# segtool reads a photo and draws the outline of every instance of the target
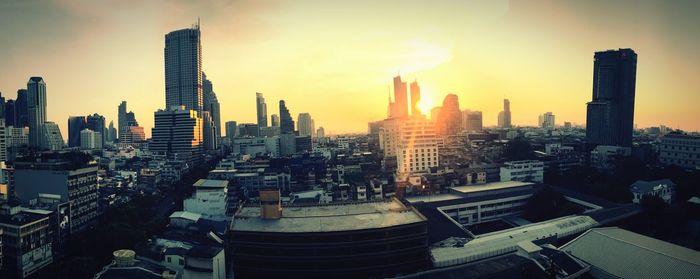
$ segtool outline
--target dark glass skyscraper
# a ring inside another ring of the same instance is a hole
[[[265,100],[262,93],[256,93],[256,105],[257,119],[257,123],[259,127],[267,127],[267,109]]]
[[[29,119],[29,146],[36,147],[43,147],[43,135],[42,137],[43,126],[46,121],[46,85],[41,77],[31,77],[27,84],[27,90],[28,94],[27,98]]]
[[[280,133],[283,134],[293,133],[295,125],[293,120],[287,107],[284,100],[280,100],[279,103],[280,126]]]
[[[596,52],[594,56],[593,91],[592,101],[587,104],[586,141],[589,146],[604,145],[631,147],[633,130],[635,89],[636,80],[637,54],[631,49],[621,49]]]
[[[19,89],[17,92],[17,97],[15,103],[16,119],[15,123],[15,127],[28,127],[29,120],[28,107],[27,98],[27,94],[28,94],[26,89]]]
[[[168,33],[165,37],[165,80],[166,102],[165,110],[169,110],[180,105],[184,105],[186,110],[195,110],[200,118],[203,107],[202,78],[202,67],[201,44],[200,39],[201,35],[198,24],[192,28],[189,28],[175,31]]]
[[[15,101],[11,99],[5,103],[4,111],[5,125],[8,126],[16,126],[15,124],[16,120],[16,116]]]
[[[80,132],[86,128],[86,120],[85,116],[71,116],[68,120],[68,147],[80,147]]]
[[[87,128],[95,132],[99,132],[100,133],[102,146],[106,145],[105,144],[105,132],[106,124],[105,117],[95,113],[95,114],[87,116],[86,123],[86,128]]]

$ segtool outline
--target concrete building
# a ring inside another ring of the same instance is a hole
[[[238,134],[238,129],[237,122],[235,121],[227,121],[225,124],[226,133],[226,137],[233,138],[237,136]]]
[[[68,120],[68,147],[80,147],[80,132],[86,128],[86,120],[85,116],[71,116]]]
[[[1,254],[3,258],[1,275],[4,274],[8,276],[7,278],[25,278],[53,262],[52,238],[50,234],[49,215],[22,211],[21,207],[14,207],[6,214],[0,214],[1,248],[2,246]]]
[[[211,81],[207,79],[206,75],[203,71],[202,75],[203,79],[203,105],[204,111],[209,112],[213,126],[212,128],[214,135],[214,142],[215,148],[213,149],[218,149],[220,142],[222,128],[221,125],[221,113],[220,104],[218,100],[217,96],[213,89],[213,85]]]
[[[279,191],[274,191],[276,195],[260,195],[265,197],[259,205],[242,207],[235,215],[229,229],[229,235],[232,251],[233,272],[237,278],[274,278],[278,277],[301,278],[325,278],[331,273],[338,278],[362,278],[390,276],[418,271],[427,268],[426,218],[415,210],[402,204],[398,200],[349,204],[330,204],[314,206],[289,207],[280,207]]]
[[[675,165],[687,169],[700,169],[700,136],[688,135],[674,132],[664,135],[661,139],[661,143],[659,147],[659,162],[664,165]]]
[[[590,152],[590,165],[595,168],[601,171],[610,171],[615,167],[615,163],[618,158],[623,157],[629,157],[631,154],[631,148],[629,147],[614,146],[598,145]]]
[[[397,173],[401,178],[412,174],[425,172],[431,168],[438,166],[438,150],[435,127],[433,123],[427,120],[418,118],[411,118],[402,123],[399,130],[397,148],[396,154],[397,158]]]
[[[197,112],[193,110],[189,110],[184,106],[179,106],[168,110],[160,110],[155,113],[155,125],[152,131],[152,138],[149,144],[149,150],[157,154],[165,155],[172,159],[187,161],[191,166],[199,163],[202,159],[203,149],[202,144],[202,133],[203,123]]]
[[[145,134],[143,127],[137,126],[127,126],[122,132],[119,141],[119,147],[125,148],[130,146],[135,148],[139,147],[146,141]]]
[[[515,161],[505,162],[503,166],[500,169],[500,175],[501,181],[524,181],[537,182],[542,183],[544,175],[544,166],[543,162],[534,160],[526,160],[522,161]]]
[[[407,83],[401,80],[401,76],[397,76],[393,78],[394,98],[394,102],[389,102],[389,109],[388,118],[401,118],[409,116]]]
[[[154,262],[153,260],[137,257],[135,252],[131,250],[118,250],[113,252],[114,260],[104,267],[93,278],[98,279],[133,278],[131,279],[142,278],[189,278],[187,277],[183,277],[181,272],[169,266]]]
[[[510,102],[508,99],[504,99],[504,109],[498,115],[498,127],[503,128],[511,128],[512,126],[511,119]]]
[[[465,130],[472,131],[482,131],[483,129],[483,119],[482,112],[480,111],[474,111],[464,110],[463,113],[463,125]]]
[[[265,100],[262,93],[257,92],[256,95],[256,103],[257,123],[258,127],[266,127],[268,126],[267,119],[267,108]]]
[[[184,260],[185,262],[183,269],[183,278],[204,279],[226,279],[226,262],[224,249],[220,247],[206,246],[194,246],[186,252]]]
[[[545,114],[540,115],[538,119],[539,127],[547,129],[554,129],[555,127],[555,116],[554,114],[550,112],[543,113]]]
[[[227,209],[227,194],[228,180],[221,180],[199,179],[193,186],[195,191],[191,197],[184,200],[183,205],[184,211],[202,215],[201,218],[217,221],[224,221],[228,219],[226,215]]]
[[[300,136],[313,136],[315,133],[314,121],[309,113],[301,113],[298,115],[297,122],[297,129],[299,133]]]
[[[42,144],[42,148],[45,149],[55,151],[63,149],[65,143],[62,136],[59,128],[57,124],[53,122],[44,122],[42,126],[43,131]]]
[[[630,186],[630,191],[633,195],[633,202],[638,204],[642,201],[645,196],[655,196],[659,198],[668,204],[670,204],[674,201],[676,184],[668,179],[661,179],[663,180],[649,181],[645,181],[639,180],[634,183]]]
[[[17,127],[9,126],[5,127],[5,131],[6,143],[7,147],[15,147],[24,146],[28,145],[29,141],[28,142],[29,128],[27,127]]]
[[[102,139],[101,133],[93,131],[89,129],[85,129],[80,132],[80,148],[84,150],[88,150],[101,149],[102,147]]]

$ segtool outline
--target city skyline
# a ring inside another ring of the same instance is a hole
[[[484,126],[495,126],[503,97],[512,101],[512,124],[535,126],[542,111],[552,111],[560,122],[585,123],[586,104],[591,99],[592,52],[631,47],[641,56],[637,79],[635,122],[639,127],[663,125],[694,131],[700,130],[692,105],[699,101],[700,86],[692,79],[700,72],[698,58],[691,50],[698,42],[688,24],[697,21],[687,14],[695,3],[667,6],[662,3],[634,5],[632,9],[622,2],[599,14],[594,3],[523,4],[502,2],[474,2],[464,6],[455,4],[427,7],[425,3],[409,3],[402,9],[407,15],[425,13],[417,22],[391,23],[385,16],[393,3],[373,4],[373,9],[350,3],[303,2],[294,7],[272,2],[213,2],[187,4],[172,2],[162,5],[125,4],[108,13],[92,4],[78,5],[62,2],[0,4],[0,36],[12,43],[0,47],[0,58],[8,63],[0,71],[0,91],[11,99],[31,76],[41,76],[47,82],[48,120],[58,123],[64,136],[68,134],[66,119],[72,115],[85,115],[96,112],[111,120],[117,119],[115,106],[122,100],[128,101],[148,134],[153,125],[152,113],[163,105],[163,37],[169,32],[189,27],[201,15],[202,22],[203,69],[217,86],[222,122],[255,123],[255,107],[251,106],[254,92],[264,92],[270,103],[284,99],[295,113],[308,111],[321,120],[328,133],[365,132],[368,122],[386,116],[386,98],[393,90],[390,79],[398,73],[407,81],[417,80],[421,87],[421,95],[434,105],[440,104],[446,94],[457,94],[462,109],[483,111]],[[338,9],[362,12],[369,16],[368,21],[361,24],[348,20],[313,29],[305,35],[303,31],[329,19],[317,11]],[[21,32],[27,28],[12,11],[31,11],[33,32]],[[453,38],[454,24],[462,24],[464,37]],[[627,13],[611,21],[600,20],[607,13]],[[55,44],[34,44],[38,39],[55,38]],[[634,17],[646,17],[648,22],[640,25],[634,21]],[[235,20],[226,15],[232,12],[246,15]],[[368,43],[372,48],[359,48],[354,41]],[[479,14],[470,12],[469,5],[480,7]],[[320,46],[309,48],[305,41],[318,42]],[[67,65],[75,66],[75,71],[61,70]],[[465,13],[467,19],[459,19],[457,12]],[[59,35],[65,28],[71,29],[64,37]],[[568,30],[581,31],[576,35],[569,34]],[[49,25],[48,19],[54,19],[57,24]],[[664,98],[658,98],[658,92],[664,92]],[[23,59],[31,53],[34,59]],[[372,32],[378,25],[382,31]],[[140,32],[131,32],[137,26]]]

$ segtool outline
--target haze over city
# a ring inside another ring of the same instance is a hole
[[[116,119],[116,104],[126,99],[150,137],[154,110],[164,108],[163,35],[169,31],[189,27],[201,18],[203,69],[212,82],[221,104],[222,121],[255,122],[254,92],[262,92],[271,104],[284,98],[292,113],[309,112],[331,133],[366,132],[368,122],[386,117],[392,77],[400,73],[406,81],[418,80],[422,88],[422,107],[440,105],[445,95],[452,93],[458,95],[462,109],[482,110],[484,126],[495,125],[504,97],[510,99],[513,125],[537,125],[537,115],[551,110],[559,120],[585,124],[586,104],[590,99],[593,51],[631,47],[639,54],[634,121],[640,127],[664,125],[691,131],[700,129],[696,107],[700,100],[700,56],[696,50],[700,37],[696,35],[698,2],[694,1],[481,1],[385,1],[378,2],[324,1],[133,1],[98,2],[78,1],[7,1],[0,4],[0,90],[5,98],[14,98],[17,89],[25,87],[29,76],[42,76],[47,84],[48,118],[56,121],[65,136],[67,116],[98,112],[110,120]]]

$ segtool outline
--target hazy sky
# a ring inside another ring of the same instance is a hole
[[[15,98],[17,89],[25,87],[29,76],[43,76],[47,83],[48,119],[59,124],[66,138],[67,116],[99,113],[116,122],[117,106],[124,99],[150,136],[154,111],[164,107],[164,35],[169,31],[189,27],[201,17],[203,67],[221,103],[222,121],[255,122],[255,91],[264,93],[268,106],[268,114],[278,113],[278,99],[285,99],[293,117],[306,111],[328,132],[366,131],[367,122],[385,118],[391,80],[399,72],[409,81],[418,80],[429,103],[440,104],[447,93],[458,94],[461,108],[483,111],[485,125],[495,124],[505,96],[511,100],[512,120],[517,125],[535,125],[539,114],[549,111],[555,113],[558,124],[568,121],[582,124],[585,120],[586,103],[592,96],[593,51],[631,47],[639,54],[637,80],[635,122],[641,127],[661,124],[691,130],[700,130],[700,1],[328,1],[225,1],[18,1],[0,1],[0,90],[6,98]]]

